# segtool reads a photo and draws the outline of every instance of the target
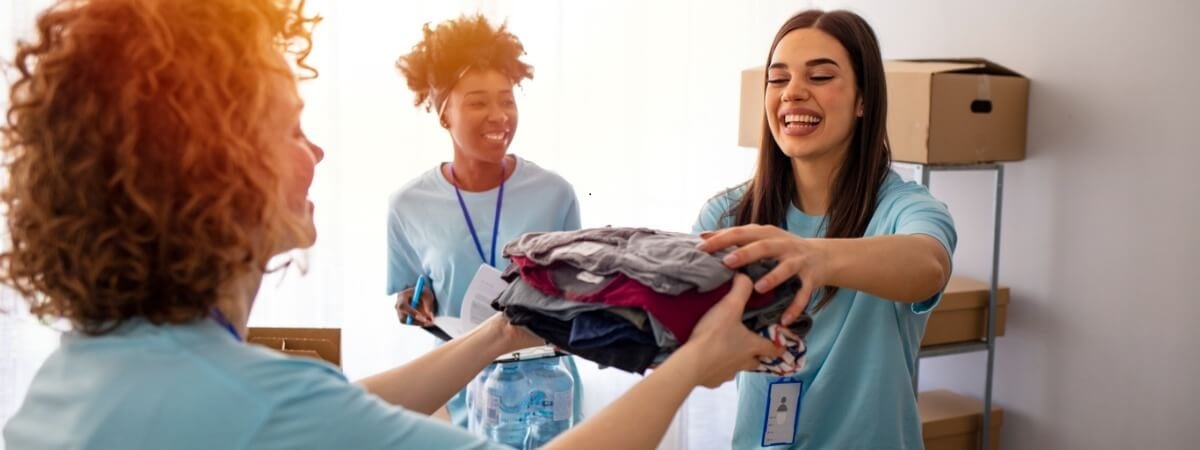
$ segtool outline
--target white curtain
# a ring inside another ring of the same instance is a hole
[[[40,364],[56,346],[58,333],[54,328],[40,323],[27,313],[24,302],[12,291],[5,287],[0,287],[0,426],[7,422],[19,405],[31,380]],[[0,2],[0,76],[3,83],[0,89],[0,111],[6,111],[9,82],[12,78],[10,64],[15,48],[16,36],[28,36],[33,24],[34,14],[49,2],[43,0],[32,1]],[[0,248],[8,248],[7,236],[0,233]],[[0,184],[8,178],[0,170]],[[0,450],[4,449],[4,443],[0,440]]]
[[[749,177],[755,151],[736,146],[740,70],[762,64],[775,29],[791,14],[810,5],[808,1],[571,0],[381,1],[309,0],[310,9],[326,17],[317,30],[312,59],[322,76],[300,86],[307,105],[303,126],[327,152],[311,190],[319,235],[317,246],[294,258],[307,260],[308,274],[301,276],[295,269],[269,276],[263,283],[251,319],[251,325],[342,327],[345,370],[352,380],[408,360],[431,347],[432,339],[397,323],[385,287],[385,216],[388,195],[408,180],[450,156],[450,141],[432,116],[412,106],[412,97],[393,63],[420,38],[421,25],[477,11],[507,24],[525,45],[536,75],[517,92],[521,121],[511,151],[559,173],[575,186],[581,205],[584,226],[643,226],[687,232],[704,200],[718,191]],[[734,402],[729,385],[717,391],[698,391],[689,402],[690,413],[664,441],[663,448],[728,448]],[[23,386],[4,392],[14,374],[30,373],[54,342],[45,336],[14,342],[4,337],[0,362],[0,422],[23,394]],[[585,414],[596,411],[641,378],[581,363],[585,387]],[[0,18],[5,58],[10,57],[12,37],[27,30],[33,15],[46,0],[12,2],[14,24]],[[43,349],[15,363],[17,370],[4,371],[16,350]],[[3,333],[14,333],[6,317]]]

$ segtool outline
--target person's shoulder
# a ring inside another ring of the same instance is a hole
[[[542,186],[553,186],[565,188],[570,188],[571,184],[562,176],[558,173],[552,170],[545,168],[534,162],[517,155],[512,155],[517,162],[518,170],[514,176],[519,176],[523,179],[535,182]]]
[[[929,192],[928,188],[915,181],[905,180],[894,171],[889,171],[880,188],[877,203],[877,210],[894,210],[901,209],[914,204],[936,200]]]
[[[720,191],[705,201],[700,210],[696,220],[692,227],[693,232],[710,231],[733,225],[732,211],[741,200],[748,190],[748,185],[745,183]]]
[[[274,398],[293,390],[290,386],[325,382],[345,385],[347,381],[339,369],[327,362],[308,357],[286,355],[267,348],[252,344],[242,344],[231,352],[232,373],[246,388],[259,393],[265,397]]]
[[[744,183],[725,189],[717,193],[706,200],[702,207],[702,212],[719,213],[724,214],[732,209],[744,196],[748,189],[748,184]]]
[[[537,198],[554,199],[555,202],[560,203],[575,201],[577,196],[573,185],[557,172],[544,168],[532,161],[513,155],[517,161],[518,169],[510,181],[513,185],[513,193],[518,196],[533,196]]]
[[[337,383],[346,383],[345,378],[337,368],[323,361],[311,358],[290,356],[258,345],[236,341],[227,336],[212,336],[212,328],[202,323],[197,325],[176,326],[177,330],[172,333],[177,342],[181,356],[191,360],[193,374],[181,375],[198,384],[221,385],[241,391],[250,399],[256,399],[268,404],[278,402],[281,395],[294,389],[292,387],[316,380],[324,380]]]

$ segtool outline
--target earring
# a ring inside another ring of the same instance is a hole
[[[440,121],[440,125],[444,128],[447,129],[449,128],[449,124],[448,123],[445,119],[441,119]]]

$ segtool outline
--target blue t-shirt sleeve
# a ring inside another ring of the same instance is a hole
[[[725,191],[709,199],[703,206],[700,211],[696,220],[692,226],[692,233],[698,233],[708,231],[713,231],[728,227],[730,220],[728,215],[728,211],[734,203],[735,192],[731,191]]]
[[[896,205],[898,212],[896,218],[895,235],[912,235],[921,234],[929,236],[938,241],[944,247],[948,259],[952,260],[957,241],[957,236],[952,218],[945,204],[931,196],[928,191],[921,188],[921,192],[915,192],[905,196],[903,200]],[[919,314],[926,313],[935,308],[942,295],[940,291],[929,299],[912,305],[912,311]]]
[[[389,206],[387,224],[387,294],[392,295],[415,284],[417,276],[420,272],[420,259],[408,238],[404,229],[401,218],[402,211],[398,199],[393,198]]]
[[[441,421],[388,404],[359,386],[351,384],[331,368],[298,367],[294,364],[277,364],[281,369],[271,373],[259,373],[279,380],[265,382],[263,386],[274,403],[271,416],[255,434],[247,448],[262,449],[400,449],[508,449],[508,447],[491,443],[462,429]],[[282,371],[284,365],[292,366]]]
[[[570,231],[579,230],[581,227],[581,216],[578,198],[572,186],[568,186],[567,188],[569,195],[569,202],[562,226],[561,231]]]

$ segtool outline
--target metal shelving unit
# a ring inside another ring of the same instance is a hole
[[[987,357],[982,417],[979,446],[981,450],[986,450],[990,441],[991,411],[995,349],[996,313],[998,298],[998,272],[1004,165],[996,163],[939,165],[893,162],[893,167],[900,169],[906,168],[915,174],[912,178],[928,188],[931,173],[937,171],[994,171],[993,224],[991,265],[986,332],[986,339],[979,341],[948,344],[927,347],[920,349],[917,364],[914,368],[913,384],[914,392],[917,391],[920,361],[921,358],[951,355],[984,351]]]

